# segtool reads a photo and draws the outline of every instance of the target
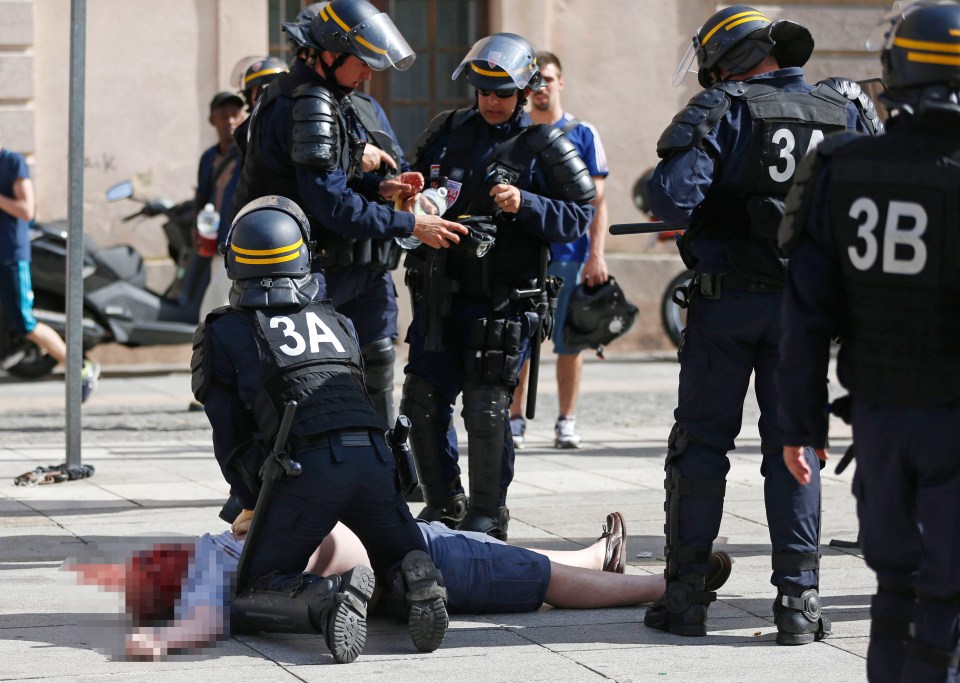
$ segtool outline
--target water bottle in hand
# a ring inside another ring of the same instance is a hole
[[[447,210],[447,190],[443,187],[435,188],[431,187],[422,192],[418,197],[414,209],[414,215],[435,215],[440,216]],[[396,242],[404,249],[409,250],[415,249],[420,246],[421,241],[412,236],[405,238],[395,238]]]
[[[196,246],[198,254],[205,257],[212,257],[217,253],[219,224],[220,218],[219,214],[215,209],[213,203],[207,203],[197,216],[196,220],[198,237]]]

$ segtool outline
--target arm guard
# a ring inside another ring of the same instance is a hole
[[[817,82],[817,87],[827,87],[843,96],[856,106],[864,123],[873,136],[881,135],[884,131],[884,126],[871,98],[865,93],[857,82],[843,78],[833,77]]]
[[[575,147],[561,130],[549,125],[536,125],[528,128],[524,133],[528,145],[538,156],[541,170],[552,194],[556,198],[583,204],[590,202],[596,197],[596,187],[587,167],[579,155]]]
[[[291,159],[296,166],[309,168],[319,171],[331,171],[339,166],[341,154],[341,127],[338,111],[339,107],[333,95],[327,89],[315,86],[301,85],[294,90],[295,103],[292,114],[293,121]]]
[[[209,341],[205,335],[206,321],[202,321],[198,326],[193,339],[193,347],[191,361],[191,391],[198,402],[203,403],[211,377]]]
[[[681,151],[700,146],[701,142],[730,108],[732,100],[720,85],[700,92],[689,101],[686,107],[676,115],[669,126],[665,129],[657,143],[657,153],[660,158],[664,158],[672,152]]]
[[[804,156],[798,165],[794,177],[793,183],[785,201],[784,216],[780,224],[777,236],[779,245],[784,255],[788,257],[798,242],[807,223],[813,205],[816,181],[824,165],[836,151],[853,140],[860,137],[859,133],[847,131],[828,136],[819,144],[814,152]]]

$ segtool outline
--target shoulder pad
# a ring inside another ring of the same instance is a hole
[[[832,157],[837,150],[864,135],[851,131],[844,131],[829,135],[816,147],[815,151],[804,156],[797,166],[792,185],[785,200],[784,216],[780,224],[777,237],[779,245],[784,255],[788,257],[797,244],[807,222],[813,201],[815,181],[824,163]]]
[[[331,92],[325,88],[309,85],[300,85],[294,91],[295,102],[292,114],[293,122],[291,159],[295,165],[327,172],[337,167],[340,160],[340,125],[338,112],[339,106]]]
[[[585,163],[579,155],[576,148],[561,130],[553,126],[540,124],[529,127],[522,132],[527,146],[538,155],[542,172],[552,192],[556,193],[555,198],[580,203],[591,202],[596,196],[596,187]]]
[[[862,119],[874,137],[884,132],[884,126],[872,100],[857,82],[845,78],[831,77],[818,82],[815,86],[828,88],[844,97],[856,106]]]
[[[691,99],[683,110],[678,113],[663,133],[657,143],[657,155],[662,158],[673,152],[698,147],[704,138],[730,108],[731,104],[729,89],[740,90],[732,87],[737,83],[722,83],[700,92]]]
[[[206,327],[210,321],[228,311],[229,307],[223,307],[214,310],[199,324],[193,338],[191,364],[191,390],[197,401],[203,403],[211,378],[210,364],[211,358],[211,353],[209,348],[210,340],[206,335]]]
[[[446,110],[436,115],[431,121],[426,129],[421,133],[416,142],[413,165],[419,161],[423,152],[431,146],[441,134],[448,130],[458,127],[471,117],[473,111],[472,107],[456,110]]]

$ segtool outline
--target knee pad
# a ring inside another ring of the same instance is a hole
[[[393,385],[394,367],[396,353],[392,340],[388,337],[363,345],[360,350],[364,363],[365,378],[367,389],[373,391],[392,390]]]
[[[512,399],[512,394],[503,386],[476,386],[474,387],[465,387],[463,393],[463,406],[462,415],[469,434],[484,437],[501,436],[504,432],[504,421],[506,417],[506,411]]]
[[[428,506],[445,508],[452,483],[444,481],[441,447],[441,432],[445,432],[449,427],[449,420],[440,425],[441,399],[436,389],[426,380],[416,374],[408,374],[405,379],[400,409],[402,414],[406,415],[412,422],[409,438],[425,500]]]

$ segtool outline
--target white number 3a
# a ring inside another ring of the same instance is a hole
[[[307,329],[311,353],[318,353],[320,342],[330,344],[340,353],[344,353],[345,349],[333,332],[320,317],[310,310],[306,315]],[[285,316],[275,316],[270,319],[270,328],[277,328],[283,326],[283,334],[291,342],[278,347],[287,356],[300,356],[306,351],[306,340],[297,330],[293,320]]]
[[[912,275],[922,272],[926,264],[927,249],[922,237],[926,230],[928,222],[927,214],[921,204],[891,200],[888,205],[883,237],[882,271],[886,273]],[[870,198],[860,197],[852,203],[848,215],[858,221],[857,238],[863,242],[862,252],[857,245],[848,247],[847,252],[853,266],[862,272],[870,269],[877,260],[879,246],[874,231],[879,222],[880,212],[876,203]],[[905,246],[911,255],[908,259],[897,258],[897,245]],[[901,230],[901,221],[908,224]]]

